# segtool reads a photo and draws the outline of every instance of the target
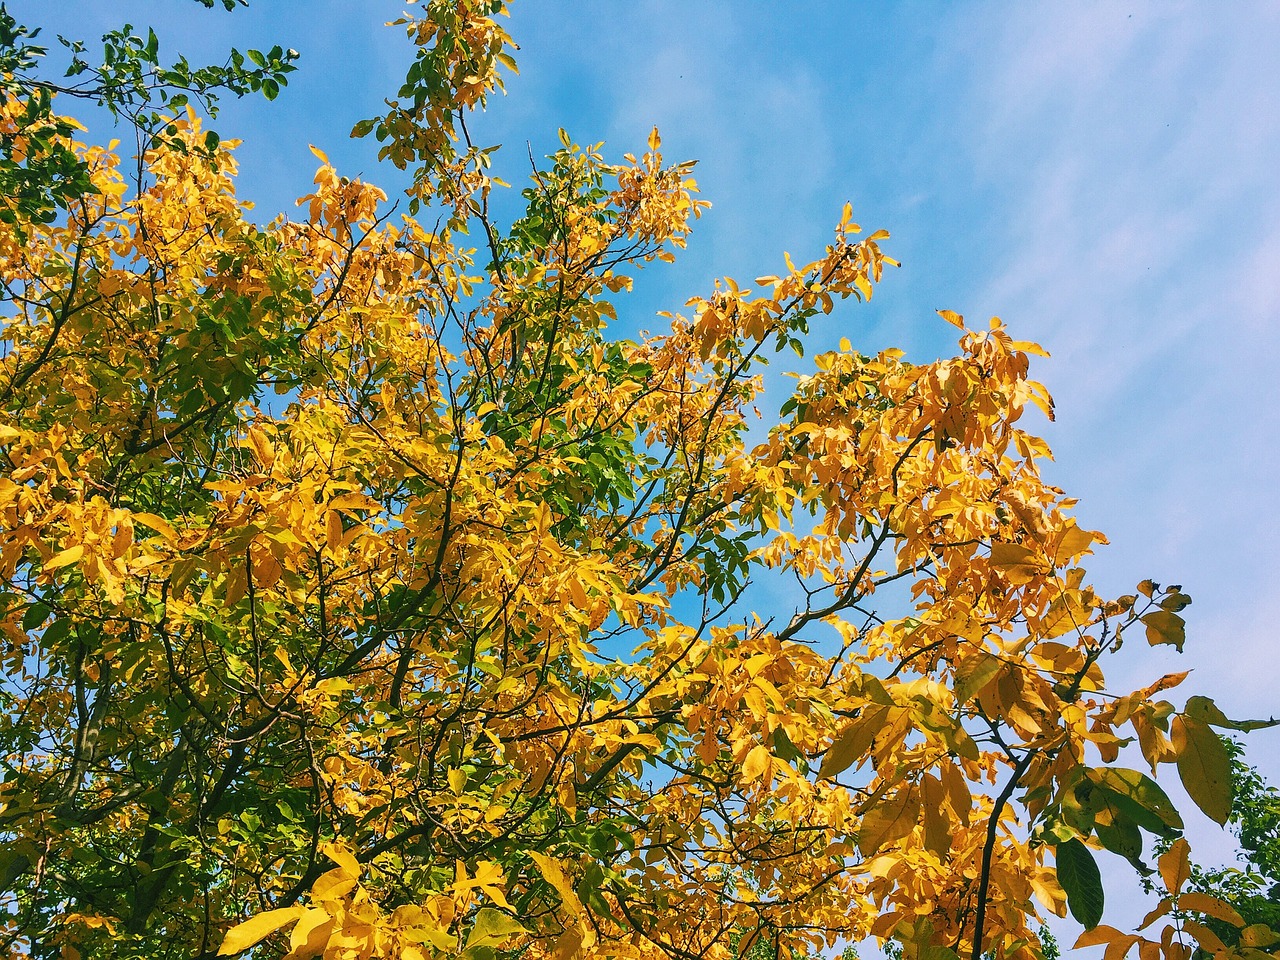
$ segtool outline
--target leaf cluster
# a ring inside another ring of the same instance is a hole
[[[1072,500],[1040,474],[1050,449],[1027,423],[1053,403],[1030,369],[1040,347],[942,310],[957,332],[955,355],[926,363],[841,345],[812,357],[784,397],[765,392],[766,358],[803,345],[814,322],[871,297],[895,262],[845,207],[826,246],[747,285],[726,276],[641,335],[619,322],[636,270],[675,258],[704,209],[690,163],[665,159],[659,133],[617,160],[568,138],[531,173],[513,223],[490,213],[496,148],[473,144],[466,121],[512,68],[501,2],[434,0],[404,25],[418,53],[400,95],[354,133],[374,133],[392,165],[413,170],[410,215],[396,217],[379,187],[341,174],[323,154],[297,215],[255,226],[236,192],[235,142],[212,136],[182,97],[274,90],[293,66],[287,52],[233,54],[223,69],[161,68],[155,34],[109,33],[98,69],[72,44],[77,83],[63,88],[20,76],[40,59],[16,24],[6,34],[21,66],[0,105],[12,160],[40,194],[0,224],[0,276],[6,307],[0,364],[0,809],[0,943],[11,956],[522,958],[800,958],[875,937],[909,960],[1038,960],[1054,948],[1039,932],[1044,914],[1073,915],[1115,960],[1136,945],[1143,960],[1187,960],[1193,945],[1234,957],[1202,917],[1235,919],[1234,906],[1191,890],[1182,816],[1157,781],[1175,768],[1197,808],[1222,823],[1232,810],[1229,750],[1218,731],[1271,725],[1232,721],[1208,699],[1164,700],[1185,672],[1125,692],[1103,669],[1126,641],[1184,646],[1189,595],[1148,581],[1116,600],[1097,595],[1082,564],[1106,537],[1079,525]],[[1147,834],[1157,838],[1167,924],[1155,940],[1104,926],[1098,850],[1148,871]],[[95,98],[139,131],[130,176],[115,146],[79,143],[55,107],[76,96]],[[55,148],[88,180],[72,191],[44,179]],[[1246,926],[1240,956],[1258,958],[1271,933]],[[1132,742],[1150,771],[1119,766],[1120,750]]]

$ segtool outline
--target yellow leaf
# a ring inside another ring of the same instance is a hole
[[[339,512],[335,510],[329,510],[326,517],[326,545],[332,554],[341,551],[344,532],[342,518]]]
[[[361,866],[359,862],[345,846],[333,843],[322,843],[320,848],[322,853],[341,867],[346,876],[357,879],[361,874]]]
[[[1180,777],[1188,794],[1200,809],[1215,822],[1225,826],[1231,812],[1232,802],[1232,789],[1230,760],[1225,747],[1218,735],[1207,725],[1182,715],[1173,717],[1170,731]]]
[[[272,933],[297,920],[304,914],[305,910],[301,905],[269,911],[251,918],[230,929],[226,934],[218,951],[218,956],[227,956],[242,952],[253,946]]]
[[[859,827],[857,841],[859,850],[866,856],[871,856],[886,846],[904,837],[912,831],[918,821],[920,813],[920,800],[915,791],[905,784],[893,798],[881,800],[871,807],[864,816]]]
[[[248,438],[262,464],[269,467],[274,463],[275,455],[273,446],[265,431],[255,425],[248,428]]]
[[[937,777],[927,774],[921,780],[923,796],[924,832],[925,847],[945,861],[952,845],[951,822],[945,808],[945,788]]]
[[[1081,934],[1073,945],[1073,949],[1109,943],[1115,940],[1123,938],[1127,936],[1114,927],[1103,924],[1099,925]]]
[[[1216,954],[1225,950],[1225,945],[1218,936],[1207,927],[1197,921],[1189,920],[1183,920],[1182,927],[1184,931],[1191,934],[1196,940],[1201,948],[1211,953]]]
[[[1185,839],[1179,837],[1158,860],[1158,866],[1161,877],[1167,891],[1171,894],[1176,895],[1190,876],[1189,845]]]
[[[456,796],[460,796],[464,793],[468,778],[466,771],[455,768],[449,768],[447,775],[450,791]]]
[[[326,154],[317,147],[313,145],[309,145],[310,150],[320,161],[326,165],[331,164]]]
[[[881,730],[890,708],[886,706],[879,705],[864,709],[860,716],[850,721],[836,738],[822,760],[820,776],[825,779],[833,778],[866,754],[877,732]]]
[[[491,907],[485,907],[478,910],[466,944],[467,949],[477,946],[498,946],[513,936],[527,931],[518,921]]]
[[[1054,871],[1045,870],[1037,876],[1033,875],[1030,879],[1033,892],[1040,903],[1060,918],[1065,918],[1067,914],[1067,897],[1058,880]]]
[[[324,952],[334,925],[333,920],[325,910],[317,908],[307,910],[300,918],[291,932],[290,941],[290,951],[284,960],[310,960]]]
[[[553,948],[553,954],[554,960],[573,960],[581,952],[585,938],[585,932],[580,927],[574,926],[566,929],[557,940]]]
[[[998,541],[992,543],[990,550],[991,566],[1002,574],[1014,585],[1021,585],[1046,572],[1045,566],[1036,552],[1020,544]]]
[[[1168,914],[1173,906],[1172,900],[1168,898],[1164,898],[1158,903],[1157,907],[1148,912],[1137,929],[1144,930],[1157,919]]]
[[[585,910],[572,884],[558,861],[551,857],[531,850],[529,855],[538,867],[544,878],[558,893],[566,910],[574,916],[580,916]]]
[[[972,797],[965,774],[958,764],[952,763],[944,763],[941,767],[939,772],[946,791],[948,803],[963,825],[969,826],[972,804]]]
[[[955,687],[956,704],[962,705],[985,688],[990,681],[1000,672],[1005,665],[1004,660],[986,653],[982,653],[977,657],[964,663],[963,672],[957,675]]]
[[[1121,960],[1127,953],[1130,948],[1141,939],[1139,936],[1130,934],[1113,940],[1108,946],[1104,952],[1104,960]]]
[[[742,775],[743,782],[749,783],[765,776],[770,764],[771,756],[768,749],[762,745],[757,745],[750,750],[743,762]]]
[[[1064,530],[1057,544],[1054,557],[1056,565],[1063,565],[1084,553],[1095,539],[1094,534],[1080,529],[1074,522]]]
[[[429,921],[424,920],[423,924],[404,929],[401,935],[404,940],[416,943],[430,943],[439,950],[449,953],[457,952],[458,944],[457,937],[440,928]]]
[[[44,570],[50,570],[60,568],[74,563],[80,560],[84,554],[84,546],[78,544],[61,551],[44,563]]]
[[[1198,892],[1187,892],[1180,896],[1178,902],[1178,908],[1206,915],[1231,924],[1239,928],[1245,926],[1245,921],[1237,911],[1227,903],[1216,897]]]
[[[172,543],[178,539],[178,535],[174,527],[165,519],[150,513],[131,513],[132,521],[139,523],[161,534],[164,539]]]
[[[1241,946],[1258,948],[1271,946],[1280,941],[1280,936],[1264,923],[1248,925],[1241,931],[1240,942]]]
[[[1181,653],[1185,639],[1185,621],[1180,615],[1167,610],[1158,610],[1144,615],[1140,618],[1145,625],[1147,639],[1150,645],[1167,644],[1174,646]]]
[[[319,877],[312,886],[310,893],[313,900],[336,900],[343,897],[357,886],[357,879],[349,875],[345,868],[339,867],[326,872]]]

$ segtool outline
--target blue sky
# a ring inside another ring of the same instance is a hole
[[[1054,355],[1035,369],[1058,400],[1058,423],[1044,426],[1058,459],[1050,475],[1077,498],[1083,525],[1104,530],[1113,542],[1090,566],[1101,592],[1121,594],[1143,577],[1181,584],[1193,597],[1186,655],[1150,650],[1137,637],[1111,672],[1118,684],[1194,667],[1183,693],[1206,693],[1239,717],[1280,713],[1280,642],[1276,631],[1280,542],[1276,476],[1280,461],[1280,79],[1280,6],[1263,3],[904,3],[516,0],[510,25],[522,71],[478,126],[480,139],[508,144],[499,165],[516,186],[527,171],[526,140],[536,156],[550,148],[561,125],[580,141],[605,140],[608,155],[641,150],[650,126],[659,125],[669,158],[696,158],[704,197],[713,202],[678,265],[648,272],[624,320],[641,328],[726,274],[745,280],[777,270],[784,249],[798,258],[821,251],[846,199],[864,227],[889,229],[888,253],[902,261],[868,306],[841,309],[815,333],[816,347],[847,336],[862,350],[898,345],[922,361],[950,351],[953,329],[932,315],[945,306],[978,321],[999,314],[1020,338],[1039,340]],[[345,133],[398,87],[410,52],[400,32],[382,26],[403,7],[381,2],[258,0],[231,15],[175,1],[92,3],[76,0],[9,0],[16,17],[87,37],[125,20],[157,27],[164,49],[213,60],[228,46],[292,46],[302,53],[298,72],[279,100],[229,103],[217,126],[224,137],[242,137],[240,190],[267,220],[307,190],[315,164],[307,143],[324,148],[342,171],[394,186],[393,171],[376,169],[372,142],[349,143]],[[1280,784],[1280,730],[1253,734],[1250,757]],[[1206,820],[1191,813],[1193,843],[1208,849]]]

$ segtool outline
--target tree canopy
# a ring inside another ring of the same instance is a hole
[[[323,155],[299,214],[256,225],[236,193],[235,141],[213,135],[184,90],[276,93],[293,60],[287,51],[236,53],[220,74],[160,70],[155,35],[109,34],[100,79],[78,90],[141,129],[134,166],[59,110],[78,91],[38,80],[39,53],[11,17],[3,26],[0,176],[23,186],[0,199],[0,264],[5,306],[0,382],[0,627],[5,671],[0,739],[0,934],[11,957],[369,957],[801,957],[870,937],[895,941],[909,960],[1037,958],[1041,916],[1071,914],[1115,960],[1136,945],[1142,960],[1188,960],[1193,948],[1260,959],[1273,941],[1261,926],[1228,950],[1196,916],[1219,908],[1179,890],[1188,863],[1182,818],[1154,777],[1175,768],[1196,806],[1222,824],[1231,810],[1229,755],[1216,729],[1249,729],[1203,697],[1164,700],[1184,672],[1131,692],[1108,688],[1103,666],[1126,640],[1183,647],[1188,594],[1144,579],[1128,597],[1097,596],[1080,563],[1106,539],[1073,519],[1074,501],[1040,476],[1049,448],[1025,423],[1054,406],[1029,369],[1038,346],[942,310],[959,335],[956,355],[930,364],[844,342],[811,358],[788,397],[766,394],[761,370],[772,353],[803,350],[814,319],[870,297],[893,260],[846,206],[825,249],[746,284],[726,278],[645,333],[618,319],[636,269],[675,257],[704,208],[689,163],[667,161],[658,132],[621,159],[569,139],[533,171],[513,223],[491,215],[493,148],[474,143],[465,121],[516,69],[501,1],[433,0],[402,21],[417,55],[387,111],[356,126],[394,167],[413,172],[406,216],[374,185],[338,172]],[[1170,893],[1156,933],[1127,934],[1105,925],[1096,850],[1146,868],[1147,835],[1169,841],[1157,864]]]

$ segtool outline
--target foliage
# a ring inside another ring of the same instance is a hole
[[[132,185],[112,148],[79,144],[51,111],[46,142],[72,156],[89,182],[48,207],[15,205],[0,240],[7,308],[0,376],[0,611],[5,677],[0,725],[3,935],[10,956],[210,956],[535,958],[805,955],[874,937],[899,944],[904,958],[1035,958],[1042,911],[1097,924],[1103,900],[1093,851],[1103,847],[1141,865],[1145,835],[1176,838],[1183,821],[1153,777],[1172,765],[1206,814],[1226,819],[1220,729],[1240,728],[1207,699],[1162,700],[1184,673],[1127,694],[1107,689],[1101,664],[1130,637],[1182,648],[1187,594],[1144,580],[1133,595],[1108,601],[1086,584],[1081,560],[1105,539],[1072,518],[1073,501],[1040,477],[1048,446],[1020,423],[1053,404],[1028,369],[1039,347],[943,311],[960,333],[957,356],[924,365],[851,346],[818,354],[758,441],[748,432],[768,350],[803,349],[810,322],[845,300],[868,300],[891,260],[845,211],[821,256],[744,286],[727,278],[652,335],[618,330],[617,312],[636,268],[675,256],[703,208],[688,163],[666,163],[656,130],[643,153],[615,163],[569,139],[533,174],[523,215],[505,228],[488,214],[493,148],[474,145],[464,124],[510,64],[501,2],[435,0],[402,24],[420,50],[399,99],[357,131],[381,138],[387,160],[414,170],[412,198],[439,220],[391,219],[382,192],[321,162],[300,217],[254,226],[234,191],[234,142],[209,137],[194,110],[165,119],[165,136],[145,139]],[[1139,953],[1182,960],[1207,936],[1183,920]],[[12,86],[2,109],[18,163],[32,134]],[[801,599],[790,613],[749,609],[768,583]],[[1116,765],[1133,740],[1152,774]],[[1182,840],[1159,861],[1176,880]],[[1127,937],[1099,924],[1081,943]]]
[[[1217,938],[1232,947],[1240,947],[1244,939],[1261,940],[1260,929],[1280,930],[1280,793],[1246,762],[1242,745],[1233,738],[1225,741],[1229,757],[1233,795],[1229,823],[1240,842],[1239,858],[1244,867],[1205,868],[1192,863],[1185,888],[1191,892],[1222,905],[1216,911],[1202,911],[1202,921]]]
[[[42,79],[37,70],[48,49],[34,43],[41,31],[23,26],[0,3],[0,92],[5,102],[5,122],[0,135],[0,221],[15,229],[28,222],[47,224],[96,188],[85,161],[69,142],[79,125],[69,118],[52,114],[52,100],[55,94],[89,100],[107,109],[114,118],[127,120],[143,145],[151,145],[162,136],[171,150],[196,149],[210,159],[216,156],[217,135],[209,130],[198,144],[176,134],[175,114],[193,101],[214,117],[221,91],[239,96],[259,91],[272,100],[295,69],[296,52],[275,47],[269,52],[231,50],[226,65],[195,68],[184,57],[165,67],[159,59],[159,39],[152,29],[145,38],[135,35],[130,24],[102,36],[102,63],[95,67],[86,58],[86,43],[58,37],[71,56],[63,83]],[[221,0],[229,11],[236,0]],[[204,6],[213,7],[213,0],[199,0]]]

